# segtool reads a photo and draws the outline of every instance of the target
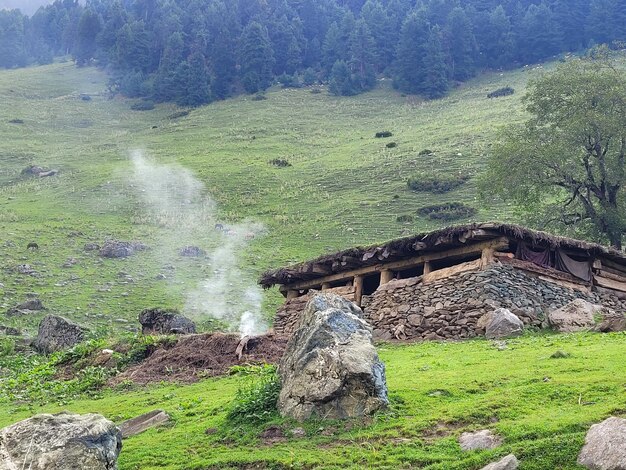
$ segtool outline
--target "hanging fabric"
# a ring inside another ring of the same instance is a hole
[[[540,266],[548,268],[554,266],[551,262],[551,254],[549,249],[543,249],[535,247],[531,248],[521,241],[518,245],[515,257],[522,260],[531,262]]]
[[[571,274],[576,277],[590,283],[592,277],[591,260],[583,261],[577,261],[573,259],[561,250],[557,248],[556,253],[556,268],[560,270]]]

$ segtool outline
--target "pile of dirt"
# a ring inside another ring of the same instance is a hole
[[[204,377],[222,375],[226,373],[232,366],[248,364],[277,364],[283,354],[288,338],[284,336],[266,335],[250,337],[240,359],[237,350],[241,337],[233,334],[214,333],[182,336],[173,346],[159,348],[141,363],[116,376],[112,381],[117,384],[125,380],[130,380],[138,384],[145,384],[164,381],[190,383],[195,382]]]

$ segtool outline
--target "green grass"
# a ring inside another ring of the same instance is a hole
[[[146,214],[130,178],[130,152],[139,149],[160,163],[183,165],[201,180],[218,205],[219,217],[228,224],[249,220],[265,224],[266,236],[254,239],[238,260],[243,276],[253,279],[264,270],[351,246],[370,243],[441,226],[416,212],[420,207],[459,201],[479,209],[473,220],[516,220],[512,210],[501,203],[485,209],[478,201],[475,177],[444,195],[409,191],[406,179],[417,174],[480,175],[497,128],[524,118],[520,100],[527,80],[536,70],[483,75],[455,90],[445,99],[427,102],[399,95],[384,80],[375,91],[355,97],[338,98],[304,89],[271,90],[261,102],[245,96],[182,113],[173,105],[157,105],[153,111],[131,111],[132,101],[106,95],[106,76],[97,70],[63,63],[0,73],[0,323],[34,332],[39,319],[47,312],[62,314],[91,328],[99,338],[119,337],[122,331],[137,329],[136,318],[141,309],[154,306],[182,308],[186,294],[213,271],[207,260],[178,258],[179,245],[196,244],[209,249],[216,243],[210,225],[203,231],[191,231],[166,248],[158,243],[171,235],[163,224]],[[520,458],[522,470],[573,469],[588,426],[610,415],[625,415],[626,390],[622,372],[626,343],[624,334],[530,335],[510,341],[502,352],[487,340],[381,347],[393,406],[370,421],[339,423],[306,422],[307,437],[269,445],[258,438],[264,427],[273,424],[288,430],[299,425],[263,412],[266,423],[245,425],[226,420],[228,411],[261,376],[240,374],[185,386],[165,384],[136,388],[124,383],[117,389],[92,390],[107,377],[94,368],[71,383],[54,380],[58,359],[16,357],[14,341],[0,341],[0,381],[18,380],[21,398],[0,395],[0,427],[43,411],[99,412],[117,422],[160,407],[172,415],[172,424],[126,440],[120,459],[120,469],[295,468],[412,468],[474,470],[512,451]],[[82,248],[87,241],[101,243],[108,238],[143,241],[153,248],[125,260],[104,260]],[[461,431],[490,427],[506,438],[502,449],[462,454],[456,440]],[[10,318],[3,313],[32,293],[39,295],[49,311]],[[62,170],[56,178],[24,178],[20,173],[29,163]],[[264,293],[264,313],[270,317],[281,298],[275,290]],[[506,85],[516,88],[515,96],[489,100],[486,93]],[[398,147],[390,149],[373,135],[382,130],[390,130]],[[25,277],[14,270],[19,264],[30,264],[39,275]],[[177,274],[161,281],[155,278],[169,263]],[[268,162],[285,158],[292,166],[280,168]],[[31,240],[41,245],[37,252],[25,249]],[[73,267],[61,267],[69,257],[79,260]],[[570,355],[555,360],[549,356],[560,350]],[[100,338],[89,344],[97,348],[109,341]],[[92,95],[92,101],[80,100],[80,92]],[[87,354],[86,345],[74,354]]]
[[[530,71],[486,75],[464,85],[442,100],[427,102],[397,94],[384,80],[374,92],[348,98],[312,93],[307,89],[272,90],[262,102],[246,95],[193,110],[186,116],[169,118],[180,110],[173,105],[160,105],[151,111],[131,111],[132,101],[106,96],[106,76],[91,67],[78,69],[68,63],[0,72],[0,261],[3,271],[0,305],[2,310],[22,301],[28,292],[38,293],[51,310],[93,327],[113,331],[132,328],[140,309],[159,305],[181,308],[186,293],[211,269],[200,261],[160,258],[161,248],[123,260],[103,260],[81,249],[86,242],[101,242],[106,238],[139,239],[155,246],[167,230],[146,216],[129,177],[131,151],[140,149],[160,163],[182,165],[200,179],[217,202],[220,217],[228,223],[251,219],[263,223],[268,231],[240,255],[243,272],[253,281],[261,271],[355,245],[372,243],[443,225],[416,214],[425,205],[461,201],[480,209],[473,220],[512,219],[507,206],[480,207],[474,180],[443,195],[411,192],[405,184],[409,175],[420,173],[479,175],[495,131],[502,125],[522,118],[520,98]],[[59,177],[39,179],[21,177],[20,170],[32,163],[61,170]],[[43,314],[22,318],[1,318],[1,322],[33,330]],[[490,101],[485,94],[507,84],[519,91],[510,97]],[[269,318],[280,300],[275,290],[264,296],[264,312]],[[22,263],[31,264],[41,277],[19,276],[10,269]],[[164,264],[174,264],[178,276],[164,282],[155,279]],[[373,138],[379,130],[392,130],[397,148],[386,149],[386,139]],[[286,159],[293,165],[282,169],[269,163],[272,159]],[[36,241],[42,249],[33,252],[25,250],[29,241]],[[60,267],[70,256],[79,261],[73,268]],[[397,222],[401,215],[413,215],[413,223]],[[127,283],[118,272],[128,273],[135,282]],[[80,100],[80,93],[90,93],[92,101]],[[430,155],[418,155],[424,149],[434,150]],[[179,247],[169,246],[169,256]],[[21,118],[24,124],[8,123]]]
[[[410,468],[474,470],[512,451],[521,461],[521,470],[577,469],[576,458],[588,427],[610,415],[625,416],[626,384],[622,373],[626,334],[529,335],[508,341],[506,349],[500,350],[493,342],[481,340],[453,343],[426,343],[400,346],[381,345],[379,350],[387,369],[387,378],[392,405],[390,411],[378,415],[372,420],[353,423],[304,422],[307,436],[272,445],[263,442],[258,435],[270,424],[282,426],[287,432],[300,424],[277,418],[261,425],[234,425],[225,419],[238,389],[263,378],[254,374],[208,379],[189,386],[164,385],[125,391],[106,391],[99,400],[79,400],[62,405],[13,405],[0,408],[0,427],[41,411],[99,412],[117,422],[157,408],[163,409],[172,415],[173,423],[126,440],[119,461],[121,470],[162,468],[177,469],[235,468],[254,463],[261,468]],[[462,452],[456,442],[461,432],[489,428],[504,437],[504,446],[492,451]],[[567,351],[570,357],[553,360],[549,357],[557,350]],[[208,428],[217,432],[205,434]]]

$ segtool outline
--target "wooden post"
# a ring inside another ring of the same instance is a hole
[[[322,284],[321,289],[323,291],[330,289],[331,287],[330,283],[327,282]]]
[[[481,254],[480,269],[485,269],[488,265],[493,263],[494,261],[494,249],[490,247],[483,249]]]
[[[380,285],[386,284],[386,283],[390,282],[393,278],[393,272],[390,270],[384,270],[382,271],[381,272]]]
[[[287,293],[287,300],[295,299],[295,298],[299,297],[299,291],[297,290],[289,290]]]
[[[428,261],[427,260],[424,264],[423,276],[424,275],[426,275],[432,272],[432,267],[430,262]]]
[[[355,298],[355,302],[359,307],[361,306],[361,302],[363,290],[363,282],[364,278],[362,275],[358,275],[354,277],[354,282],[355,292],[354,296]]]

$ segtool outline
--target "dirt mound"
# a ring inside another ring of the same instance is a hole
[[[221,375],[227,373],[230,367],[237,365],[267,363],[272,365],[279,361],[284,351],[287,341],[287,337],[272,335],[267,335],[251,337],[246,345],[240,360],[237,353],[237,348],[240,342],[240,336],[232,334],[214,333],[182,336],[174,346],[159,348],[140,364],[132,367],[114,378],[114,383],[119,383],[125,380],[130,380],[139,384],[166,381],[192,383],[204,377]]]

